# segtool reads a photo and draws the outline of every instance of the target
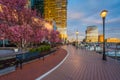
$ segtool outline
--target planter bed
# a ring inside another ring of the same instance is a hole
[[[39,58],[43,57],[52,53],[56,51],[56,49],[52,49],[52,50],[44,52],[30,52],[18,54],[16,55],[16,59],[21,60],[24,62],[26,62]]]
[[[56,51],[56,49],[52,49],[52,50],[45,52],[39,53],[41,52],[30,52],[18,54],[17,53],[15,57],[15,55],[13,56],[5,57],[0,59],[0,70],[2,70],[16,65],[16,59],[21,60],[22,60],[23,64],[24,62],[28,62],[35,59],[43,57],[52,53]]]

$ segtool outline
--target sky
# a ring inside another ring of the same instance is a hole
[[[87,26],[90,26],[94,25],[98,27],[99,33],[100,34],[102,34],[103,29],[102,22],[102,18],[100,16],[100,12],[105,9],[106,11],[107,9],[108,13],[106,17],[105,30],[105,37],[108,38],[120,38],[120,0],[68,0],[67,11],[67,31],[69,39],[71,39],[75,38],[75,33],[78,29],[79,35],[79,40],[81,40],[85,38],[85,31],[87,28]]]

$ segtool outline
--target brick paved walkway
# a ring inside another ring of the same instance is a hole
[[[116,61],[110,58],[106,58],[108,59],[107,61],[103,61],[102,59],[102,55],[96,53],[91,51],[89,51],[78,49],[76,51],[75,47],[71,46],[68,46],[67,49],[69,53],[70,54],[66,60],[60,67],[44,78],[41,80],[120,80],[120,63],[119,63]]]
[[[63,49],[60,49],[56,51],[55,54],[53,54],[49,56],[46,57],[44,61],[42,59],[38,59],[34,61],[27,64],[23,65],[23,69],[21,71],[19,68],[14,72],[1,76],[0,75],[0,80],[34,80],[41,75],[45,73],[51,69],[59,63],[62,61],[60,60],[64,60],[62,59],[66,56],[67,52]]]

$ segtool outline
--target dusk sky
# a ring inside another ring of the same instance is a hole
[[[102,34],[102,28],[103,30],[102,22],[102,18],[100,16],[100,12],[105,9],[108,10],[108,14],[106,18],[105,32],[106,38],[112,37],[113,38],[118,37],[116,38],[120,38],[120,0],[68,0],[68,10],[67,14],[68,18],[67,16],[68,21],[67,22],[67,26],[69,38],[75,38],[75,33],[77,29],[79,32],[79,39],[81,39],[82,40],[85,36],[85,31],[87,28],[87,26],[91,26],[94,25],[98,27],[99,33],[100,34]]]

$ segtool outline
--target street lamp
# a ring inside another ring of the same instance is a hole
[[[76,33],[76,37],[77,45],[78,47],[78,36],[79,32],[77,30]]]
[[[100,14],[101,18],[102,16],[103,24],[103,60],[108,60],[106,59],[105,48],[105,19],[108,11],[106,10],[102,10],[102,12]]]

